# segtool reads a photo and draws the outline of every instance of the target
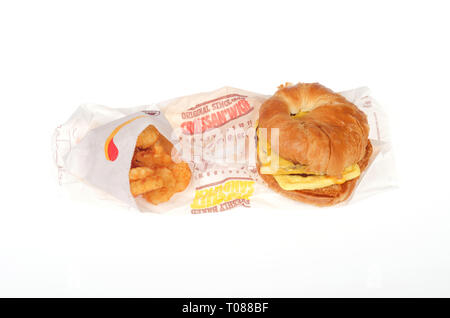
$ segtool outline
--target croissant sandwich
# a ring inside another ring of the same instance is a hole
[[[336,204],[345,200],[350,196],[362,171],[367,167],[372,151],[372,146],[368,138],[369,128],[366,115],[353,104],[340,95],[317,83],[310,84],[300,83],[296,85],[281,85],[276,93],[262,104],[259,112],[258,135],[258,172],[270,188],[289,198],[318,206],[327,206]],[[277,144],[272,146],[274,139]]]

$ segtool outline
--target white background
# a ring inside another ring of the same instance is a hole
[[[0,97],[1,115],[0,286],[0,296],[196,296],[200,297],[325,296],[450,296],[449,135],[449,9],[444,1],[272,1],[227,1],[5,1],[0,4]],[[228,213],[183,217],[146,214],[124,209],[108,202],[70,198],[58,185],[51,150],[51,136],[55,127],[66,120],[80,103],[90,102],[116,107],[141,105],[229,85],[270,95],[284,81],[319,82],[337,91],[368,86],[389,115],[400,187],[345,207],[294,211],[273,211],[238,210]]]

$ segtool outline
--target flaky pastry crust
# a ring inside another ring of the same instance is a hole
[[[324,174],[332,176],[340,177],[345,168],[363,159],[366,153],[368,141],[369,128],[366,115],[342,96],[317,83],[308,84],[302,83],[291,86],[281,86],[275,94],[261,105],[259,116],[259,128],[279,128],[279,155],[284,158],[293,162],[307,166],[312,173]],[[291,116],[298,112],[308,112],[299,118]],[[270,141],[270,129],[268,129],[268,136]]]

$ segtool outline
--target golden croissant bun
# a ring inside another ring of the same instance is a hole
[[[333,177],[335,181],[342,177],[344,170],[358,163],[360,172],[365,169],[372,153],[372,147],[368,139],[369,129],[366,115],[342,96],[317,83],[310,84],[300,83],[292,86],[282,85],[274,95],[263,103],[260,109],[259,120],[259,128],[268,128],[267,132],[270,137],[270,128],[279,128],[279,144],[278,155],[296,165],[301,165],[309,174]],[[271,188],[291,198],[318,205],[331,205],[345,200],[351,193],[355,186],[357,178],[320,188],[303,190],[283,190],[272,175],[259,173]]]

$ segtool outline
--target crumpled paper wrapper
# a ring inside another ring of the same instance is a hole
[[[270,190],[259,177],[255,166],[247,161],[233,162],[225,162],[212,158],[208,153],[227,155],[231,153],[239,155],[245,152],[244,145],[237,137],[232,149],[225,141],[228,131],[235,129],[250,130],[256,128],[260,106],[268,96],[230,87],[224,87],[214,91],[185,96],[156,104],[130,108],[114,109],[98,105],[88,104],[80,106],[67,122],[56,129],[53,140],[54,156],[58,171],[59,181],[75,198],[112,200],[119,204],[145,211],[174,214],[198,214],[231,211],[239,207],[246,208],[303,209],[310,206],[286,198]],[[148,203],[142,198],[135,198],[130,194],[128,174],[137,136],[148,124],[153,124],[179,151],[200,156],[190,165],[193,173],[191,183],[186,190],[173,196],[170,201],[156,206]],[[387,117],[382,108],[372,97],[368,88],[364,87],[339,93],[366,113],[370,128],[369,137],[375,149],[368,167],[361,176],[351,198],[340,205],[346,205],[383,191],[396,187],[395,166],[390,140]],[[106,142],[116,128],[122,126],[112,139],[120,154],[112,161],[108,159],[108,149]],[[180,149],[185,143],[178,143],[183,137],[191,142],[196,138],[201,138],[195,144],[197,149]],[[97,190],[88,189],[85,185],[89,185]]]

